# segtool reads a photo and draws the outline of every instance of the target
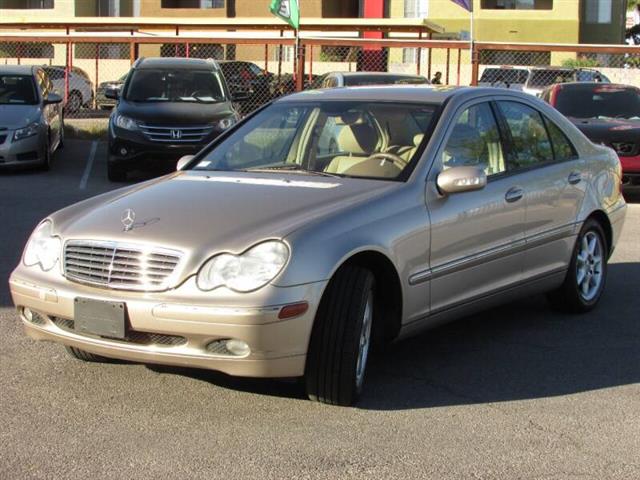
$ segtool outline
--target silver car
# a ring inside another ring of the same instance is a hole
[[[605,286],[608,260],[621,233],[626,205],[620,193],[621,166],[613,150],[593,144],[553,108],[533,97],[504,89],[436,88],[421,86],[393,86],[315,91],[286,96],[237,124],[193,158],[182,158],[173,174],[86,200],[49,216],[37,226],[10,281],[12,296],[27,333],[35,339],[64,343],[71,355],[90,362],[110,358],[213,369],[240,376],[273,377],[304,377],[309,398],[341,406],[354,403],[362,391],[370,349],[487,307],[526,295],[547,291],[551,306],[580,313],[596,307]]]
[[[53,87],[48,77],[42,68],[33,66],[5,66],[0,66],[0,166],[39,166],[45,170],[49,168],[51,157],[57,148],[62,146],[64,139],[64,133],[61,98],[58,94],[53,92]]]

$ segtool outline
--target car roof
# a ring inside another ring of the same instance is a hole
[[[17,75],[29,75],[33,74],[34,70],[40,67],[30,65],[0,65],[0,74]]]
[[[309,90],[292,94],[277,100],[276,103],[283,102],[308,101],[384,101],[413,102],[441,104],[453,96],[489,93],[496,94],[501,90],[485,88],[424,85],[385,85],[383,86],[366,86],[344,87],[315,90]]]
[[[402,73],[384,72],[362,72],[330,72],[339,74],[346,78],[349,77],[382,77],[405,78],[413,78],[422,77],[422,75]]]
[[[181,58],[169,57],[150,57],[148,58],[141,58],[134,64],[133,68],[138,69],[168,69],[175,68],[189,70],[217,70],[217,65],[215,61],[211,59]]]
[[[547,88],[560,88],[564,90],[569,89],[582,89],[587,90],[591,88],[612,89],[610,90],[623,89],[636,90],[640,90],[638,87],[632,85],[620,84],[601,82],[569,82],[567,83],[560,83],[552,85]]]

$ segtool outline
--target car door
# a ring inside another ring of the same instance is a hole
[[[526,213],[524,227],[526,250],[524,258],[523,274],[525,279],[547,274],[566,268],[573,246],[577,214],[585,194],[584,161],[579,158],[575,148],[559,126],[540,111],[530,105],[516,101],[499,101],[498,107],[505,121],[514,170],[521,172],[525,194]]]
[[[519,175],[510,175],[503,143],[503,133],[499,126],[493,105],[486,101],[464,105],[457,112],[430,173],[427,200],[431,224],[431,312],[436,313],[460,306],[518,282],[521,278],[524,241],[523,225],[525,217],[524,193]],[[445,195],[440,194],[434,185],[438,174],[449,167],[478,165],[483,167],[487,175],[487,185],[481,190]]]

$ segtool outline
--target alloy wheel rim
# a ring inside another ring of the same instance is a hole
[[[590,301],[596,297],[601,287],[603,278],[603,252],[600,237],[593,231],[588,231],[582,238],[578,252],[576,264],[577,273],[576,278],[578,291],[583,300]]]
[[[365,308],[363,314],[358,349],[358,353],[356,369],[356,385],[359,390],[363,384],[371,339],[371,335],[373,311],[373,296],[371,290],[368,294]]]

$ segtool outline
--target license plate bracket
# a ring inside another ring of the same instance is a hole
[[[122,339],[126,338],[126,306],[124,302],[116,302],[77,297],[74,301],[74,329],[79,333]]]

